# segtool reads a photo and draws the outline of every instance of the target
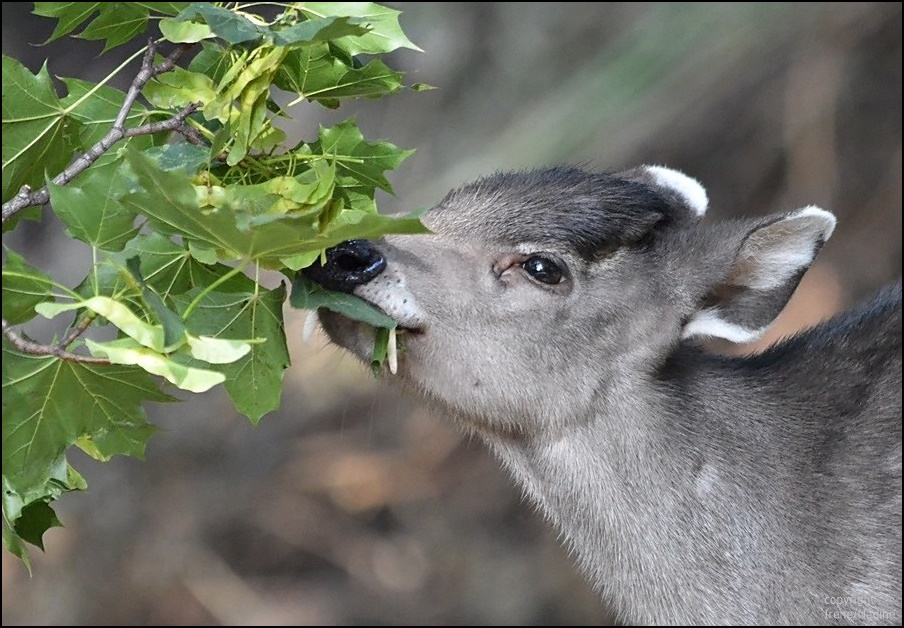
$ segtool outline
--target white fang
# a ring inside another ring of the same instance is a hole
[[[304,321],[302,333],[302,340],[306,345],[310,341],[319,322],[317,312],[312,310],[307,313]]]
[[[389,331],[387,350],[387,357],[390,373],[396,375],[398,366],[397,339],[397,335],[396,328],[392,327]]]

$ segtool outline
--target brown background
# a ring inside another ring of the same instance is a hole
[[[300,345],[301,313],[286,311],[293,367],[286,374],[282,408],[253,429],[217,391],[180,404],[148,409],[162,430],[149,447],[145,463],[123,458],[101,466],[75,453],[71,459],[89,480],[89,492],[63,499],[57,511],[67,527],[46,534],[47,554],[34,553],[35,577],[7,555],[3,555],[3,624],[598,624],[612,619],[571,568],[568,556],[477,442],[464,442],[438,419],[387,392],[360,367],[318,338],[309,346]],[[404,29],[427,52],[400,51],[393,60],[414,81],[435,84],[440,90],[352,104],[333,113],[302,105],[294,135],[311,138],[317,123],[357,115],[364,132],[419,151],[392,179],[399,195],[382,200],[385,211],[430,206],[450,187],[482,172],[565,161],[606,169],[657,162],[683,169],[708,185],[714,217],[764,213],[817,203],[838,213],[840,225],[782,320],[779,334],[807,325],[865,295],[901,274],[901,3],[677,3],[392,3],[402,9]],[[117,56],[96,58],[99,47],[76,41],[35,48],[51,31],[50,21],[27,15],[29,3],[2,3],[3,53],[25,60],[33,70],[49,55],[52,73],[99,80]],[[88,261],[84,248],[61,237],[58,223],[49,216],[42,225],[29,225],[6,242],[63,280],[78,280]]]

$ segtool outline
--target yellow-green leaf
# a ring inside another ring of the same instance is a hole
[[[188,335],[188,344],[192,357],[213,364],[227,364],[235,362],[251,352],[251,344],[247,341],[218,338],[207,336],[196,336]]]
[[[160,376],[181,389],[197,393],[205,392],[214,386],[223,382],[226,376],[221,373],[180,364],[169,357],[139,344],[130,339],[123,339],[101,343],[86,339],[86,345],[94,356],[107,358],[114,364],[137,366],[149,373]]]
[[[124,304],[109,297],[103,296],[96,296],[85,300],[68,303],[42,303],[34,307],[38,313],[48,318],[52,318],[62,312],[86,308],[105,318],[127,335],[142,345],[156,351],[161,351],[165,350],[164,329],[160,326],[151,325],[142,320]]]

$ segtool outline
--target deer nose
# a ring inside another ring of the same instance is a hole
[[[304,276],[330,290],[351,293],[355,287],[362,285],[370,281],[380,274],[386,268],[386,261],[383,255],[369,242],[365,240],[348,240],[326,250],[326,263],[318,261],[302,271]]]

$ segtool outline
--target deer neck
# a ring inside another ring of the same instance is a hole
[[[541,438],[515,437],[484,433],[484,439],[531,500],[561,534],[592,585],[607,596],[622,616],[633,624],[682,621],[697,622],[713,618],[685,601],[701,597],[685,594],[698,589],[719,604],[715,591],[749,587],[743,580],[750,571],[739,564],[755,553],[767,526],[751,501],[734,497],[746,494],[756,495],[763,487],[748,486],[746,474],[732,474],[730,453],[721,449],[722,440],[693,428],[703,410],[669,396],[660,386],[660,393],[625,404],[625,397],[610,389],[607,394],[620,399],[618,410],[607,408]],[[702,572],[712,568],[713,559],[732,564],[723,577],[709,577]],[[728,622],[739,609],[725,609]],[[645,382],[645,390],[658,390],[653,382]],[[743,469],[747,461],[737,460]]]

